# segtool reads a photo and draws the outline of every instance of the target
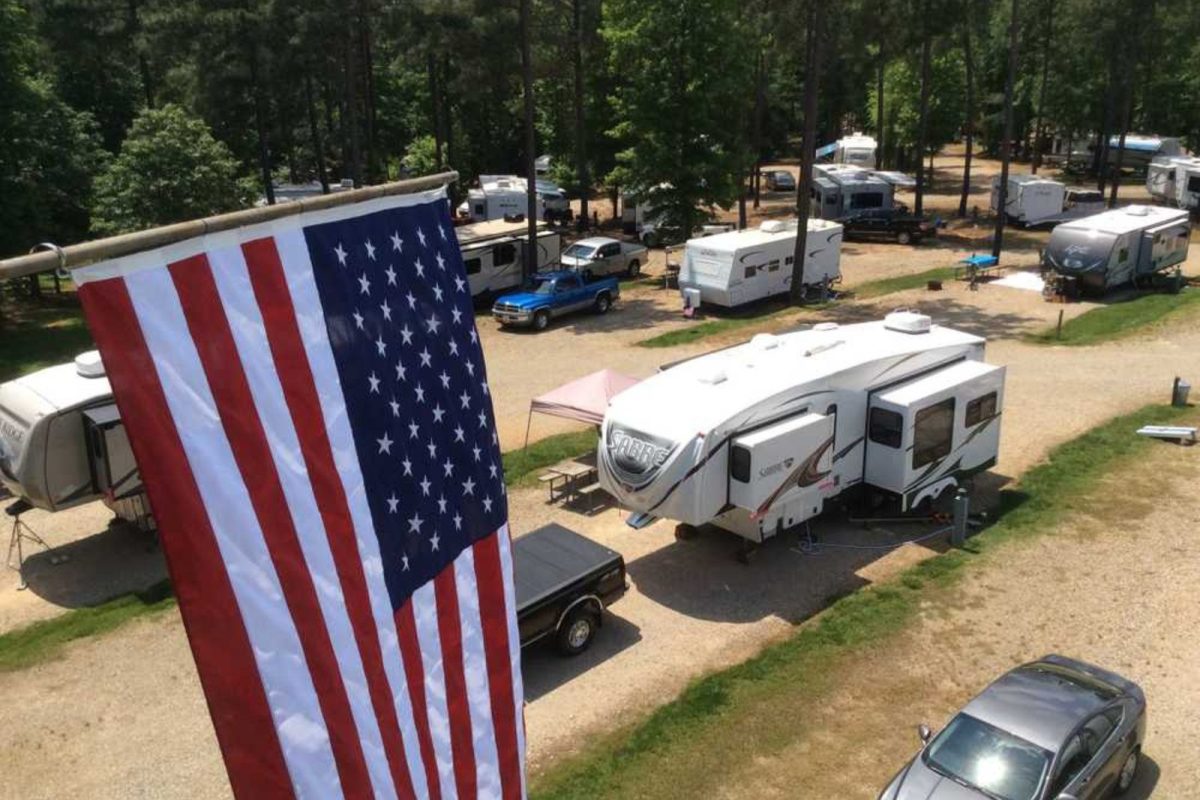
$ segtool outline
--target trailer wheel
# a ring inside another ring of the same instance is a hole
[[[557,645],[560,652],[567,656],[576,656],[585,651],[591,644],[600,620],[594,609],[583,607],[578,607],[569,614],[557,631]]]
[[[597,314],[604,314],[608,312],[611,306],[611,299],[607,293],[603,292],[597,295],[594,306],[594,309]]]
[[[640,265],[638,260],[634,259],[629,262],[627,269],[627,277],[631,278],[636,278],[640,273]]]
[[[674,532],[675,539],[678,541],[686,541],[694,539],[699,535],[699,531],[697,527],[693,525],[685,523],[680,523],[676,525]]]
[[[911,234],[907,231],[900,231],[897,235],[897,242],[902,245],[908,245],[912,240]]]
[[[533,320],[533,326],[536,331],[543,331],[548,327],[550,316],[548,311],[543,309],[535,313]]]

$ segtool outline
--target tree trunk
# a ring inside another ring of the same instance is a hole
[[[359,18],[359,28],[363,69],[362,90],[366,145],[365,162],[367,183],[377,182],[380,174],[376,136],[376,96],[374,82],[372,49],[369,23],[368,25],[369,12],[364,3],[360,3]]]
[[[268,205],[272,205],[276,203],[271,171],[269,146],[267,138],[265,104],[259,76],[259,67],[256,41],[250,39],[248,57],[250,78],[255,110],[255,123],[258,148],[259,164],[265,197]]]
[[[127,14],[127,38],[133,45],[137,52],[138,66],[147,108],[154,108],[154,94],[150,70],[143,43],[139,39],[141,28],[138,0],[128,0],[126,8]]]
[[[971,31],[972,18],[971,13],[971,1],[965,3],[966,11],[963,28],[963,46],[966,84],[965,89],[966,110],[964,167],[958,212],[959,217],[966,217],[970,190],[975,118],[975,101],[974,68]]]
[[[527,256],[523,261],[523,269],[524,277],[531,277],[537,270],[537,210],[535,156],[534,99],[533,70],[531,48],[532,0],[520,0],[520,24],[521,60],[524,106],[524,149],[525,173],[527,184]]]
[[[328,176],[325,164],[323,144],[321,139],[318,121],[313,95],[311,74],[305,74],[305,95],[311,143],[313,149],[318,178],[321,185],[323,194],[328,194],[330,190]]]
[[[357,59],[358,49],[353,24],[347,21],[346,56],[346,67],[344,79],[344,113],[342,117],[346,147],[344,159],[344,171],[353,182],[356,188],[363,185],[362,165],[360,143],[360,124],[358,114],[358,88],[359,84]]]
[[[884,75],[886,60],[884,43],[885,39],[885,27],[881,24],[877,27],[878,36],[878,52],[876,70],[876,152],[875,165],[877,170],[882,169],[884,161],[885,133],[885,127],[884,114],[885,110],[884,93],[885,84]],[[882,0],[880,12],[886,7],[887,0]]]
[[[992,254],[998,260],[1002,251],[1007,193],[1007,183],[1011,156],[1013,117],[1012,105],[1015,76],[1017,68],[1019,0],[1012,0],[1009,34],[1008,59],[1006,75],[1003,114],[1003,139],[1001,143],[1001,170],[995,228],[993,239]]]
[[[432,49],[427,53],[426,64],[428,89],[430,100],[430,118],[433,136],[435,141],[435,159],[439,169],[443,166],[443,141],[441,119],[441,113],[439,107],[439,94],[436,62]]]
[[[453,119],[451,111],[451,101],[448,88],[450,72],[448,54],[443,54],[440,78],[438,82],[440,91],[440,101],[439,106],[441,110],[443,133],[445,145],[445,163],[450,169],[456,162],[456,154],[454,146]]]
[[[922,37],[920,75],[920,90],[918,132],[916,152],[917,169],[915,195],[915,213],[920,216],[923,212],[923,202],[925,190],[926,178],[924,171],[924,159],[927,146],[928,113],[931,76],[930,78],[931,44],[932,36],[929,25],[929,7],[928,0],[922,0],[920,7],[922,22]]]
[[[812,173],[816,144],[817,106],[820,70],[820,49],[823,24],[823,16],[826,0],[809,0],[806,43],[806,65],[804,87],[804,111],[802,147],[796,196],[797,216],[797,233],[793,256],[790,298],[793,303],[803,302],[805,294],[804,274],[807,249],[807,223],[809,216]]]
[[[573,36],[574,78],[575,156],[577,178],[580,189],[580,218],[583,228],[589,224],[589,203],[591,186],[586,149],[586,127],[583,64],[582,0],[572,0],[572,29]]]
[[[755,102],[753,126],[752,143],[754,154],[752,183],[754,193],[753,208],[760,209],[760,197],[762,154],[763,147],[762,140],[763,119],[765,108],[765,54],[760,50],[757,55],[756,61],[755,84]]]
[[[1051,0],[1046,13],[1046,26],[1043,55],[1042,72],[1040,79],[1039,97],[1036,122],[1034,126],[1034,151],[1031,166],[1031,172],[1035,175],[1042,162],[1044,131],[1044,123],[1045,101],[1053,33],[1054,11],[1058,0]]]
[[[1113,96],[1113,88],[1119,79],[1115,72],[1115,67],[1110,65],[1110,73],[1103,106],[1101,128],[1097,142],[1097,158],[1095,166],[1097,177],[1097,188],[1103,194],[1106,189],[1106,181],[1108,173],[1109,148],[1109,141],[1112,124],[1113,106],[1116,101]]]
[[[1133,64],[1129,63],[1124,71],[1127,77],[1122,88],[1122,114],[1116,161],[1112,177],[1111,191],[1108,205],[1111,209],[1116,206],[1123,167],[1127,133],[1130,126],[1133,102]]]

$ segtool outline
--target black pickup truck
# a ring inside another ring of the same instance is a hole
[[[869,239],[880,238],[894,240],[901,244],[917,243],[927,236],[937,236],[937,223],[927,218],[914,215],[902,204],[890,209],[865,209],[852,212],[836,220],[843,225],[845,239]]]
[[[602,621],[602,612],[608,605],[621,597],[627,589],[625,562],[620,554],[557,524],[550,524],[516,539],[513,546],[514,576],[519,633],[522,648],[553,635],[559,651],[566,655],[577,655],[587,649]]]

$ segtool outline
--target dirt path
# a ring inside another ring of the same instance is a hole
[[[1028,543],[1013,543],[994,552],[963,584],[923,611],[917,624],[900,636],[858,657],[808,719],[798,721],[796,739],[777,753],[762,756],[726,781],[712,796],[726,798],[824,797],[872,798],[919,745],[913,727],[922,720],[939,727],[974,694],[1009,667],[1054,651],[1100,663],[1139,681],[1147,693],[1149,705],[1145,763],[1130,797],[1200,798],[1200,760],[1194,735],[1200,730],[1199,639],[1193,634],[1200,622],[1194,588],[1200,580],[1200,547],[1194,535],[1200,516],[1200,501],[1194,491],[1200,472],[1200,451],[1163,444],[1145,461],[1106,479],[1099,494],[1114,499],[1068,521],[1052,534]]]

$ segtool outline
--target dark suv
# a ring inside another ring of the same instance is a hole
[[[844,238],[849,239],[890,239],[902,244],[916,243],[926,236],[935,236],[937,227],[933,221],[927,218],[914,215],[903,204],[890,209],[864,209],[850,212],[837,220],[844,228]]]

